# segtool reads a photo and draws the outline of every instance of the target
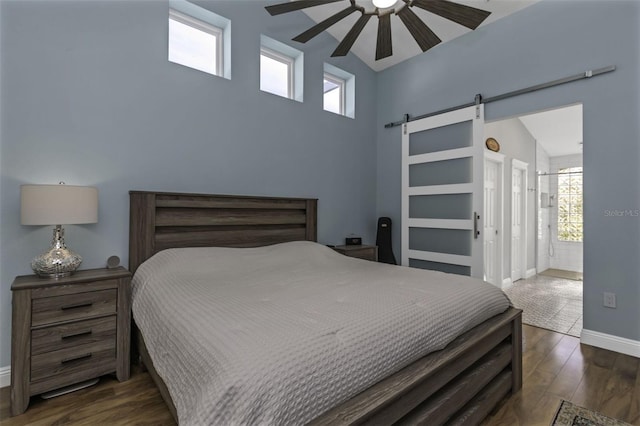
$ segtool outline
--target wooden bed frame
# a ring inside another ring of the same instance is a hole
[[[516,393],[522,386],[522,339],[521,310],[511,308],[460,336],[442,350],[429,354],[342,404],[326,412],[310,423],[314,425],[356,424],[371,423],[379,425],[396,423],[401,424],[478,424],[510,393]],[[317,199],[312,199],[171,193],[130,191],[130,223],[129,268],[133,274],[140,264],[157,252],[166,248],[203,246],[252,247],[298,240],[317,241]],[[151,375],[177,422],[177,413],[165,383],[155,370],[141,334],[134,325],[134,346],[139,351],[140,359]]]

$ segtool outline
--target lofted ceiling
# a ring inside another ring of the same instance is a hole
[[[582,104],[541,112],[519,117],[519,119],[536,140],[540,143],[550,157],[552,157],[582,153],[583,129],[583,117]]]
[[[378,19],[370,19],[350,51],[375,71],[380,71],[415,56],[423,53],[398,16],[392,14],[391,19],[393,56],[376,61],[375,57],[378,23]],[[455,2],[491,12],[487,19],[479,26],[481,28],[535,3],[540,0],[455,0]],[[412,7],[413,12],[441,39],[443,43],[471,32],[468,28],[417,7]],[[318,23],[341,11],[349,4],[349,0],[345,0],[328,4],[302,9],[314,22]],[[326,31],[336,39],[336,46],[345,36],[359,18],[361,13],[354,13],[336,23]],[[358,5],[364,7],[366,11],[375,11],[372,0],[356,0]],[[403,1],[397,1],[396,11],[400,9]],[[298,34],[291,34],[292,39]],[[300,28],[301,32],[308,28]]]

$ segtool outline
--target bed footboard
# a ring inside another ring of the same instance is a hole
[[[419,424],[479,424],[507,394],[516,392],[522,387],[522,352],[521,311],[512,307],[506,312],[488,320],[456,339],[443,350],[428,355],[342,404],[315,419],[311,425],[400,424],[412,425]]]

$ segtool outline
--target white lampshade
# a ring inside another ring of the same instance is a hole
[[[93,187],[60,184],[56,185],[21,185],[21,224],[26,225],[56,225],[77,224],[98,223],[98,189]]]
[[[373,0],[373,2],[374,6],[380,9],[383,9],[388,8],[396,4],[397,0]]]

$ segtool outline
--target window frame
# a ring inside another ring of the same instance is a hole
[[[338,114],[344,116],[346,115],[346,80],[342,78],[330,73],[325,71],[323,75],[323,85],[325,80],[337,85],[338,87],[325,91],[323,89],[323,110],[329,112]],[[324,102],[325,102],[324,96],[328,93],[337,89],[340,91],[339,104],[339,112],[329,111],[331,110],[326,109]]]
[[[295,86],[295,58],[265,46],[261,44],[260,51],[260,55],[284,64],[287,66],[287,96],[282,96],[288,99],[294,100]],[[275,93],[267,91],[260,87],[261,91],[279,96],[281,96]],[[262,77],[262,67],[259,71]]]
[[[356,76],[350,72],[326,62],[323,65],[323,78],[328,74],[329,76],[336,77],[344,82],[343,89],[343,95],[342,99],[343,103],[342,113],[338,114],[324,109],[324,95],[323,98],[323,110],[333,114],[352,119],[355,119],[356,99]]]
[[[223,77],[224,69],[224,29],[184,13],[170,7],[168,19],[189,26],[194,29],[214,36],[216,40],[215,71],[214,75]],[[208,72],[181,63],[170,61],[171,62],[204,72]]]

